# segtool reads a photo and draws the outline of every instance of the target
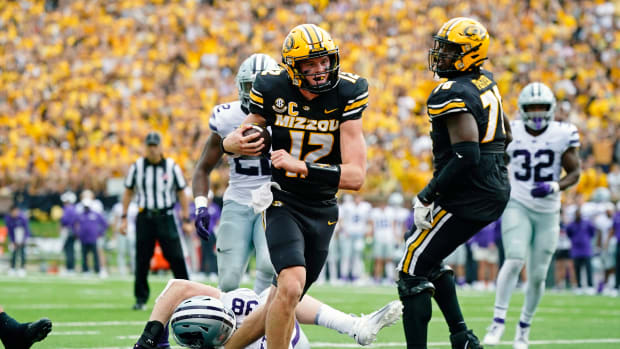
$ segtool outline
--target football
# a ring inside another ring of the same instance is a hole
[[[268,130],[258,125],[252,125],[252,128],[248,129],[243,132],[243,136],[247,136],[255,133],[259,133],[261,138],[263,138],[264,147],[261,151],[263,155],[265,155],[269,153],[271,148],[271,136]]]

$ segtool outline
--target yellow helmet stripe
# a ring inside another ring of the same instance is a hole
[[[441,36],[447,38],[447,37],[454,26],[460,22],[466,19],[465,17],[457,17],[450,20],[443,25],[439,32],[439,36]]]
[[[349,110],[354,109],[367,103],[368,101],[368,97],[365,98],[352,104],[350,104],[345,107],[344,112],[348,111]]]
[[[435,109],[434,109],[430,107],[428,109],[428,113],[431,115],[435,115],[440,114],[448,110],[455,108],[465,108],[465,103],[463,102],[452,102],[441,108]]]
[[[250,92],[250,99],[258,103],[263,104],[263,98],[256,95],[252,89]]]
[[[415,250],[419,247],[426,238],[430,232],[430,231],[434,229],[437,224],[444,216],[448,212],[442,209],[433,219],[432,225],[431,229],[427,229],[422,231],[420,235],[408,246],[407,251],[403,265],[403,271],[407,272],[410,266],[411,261],[412,261]]]
[[[447,30],[445,35],[446,39],[450,34],[451,30],[455,27],[460,23],[465,20],[467,20],[467,18],[462,17],[458,17],[456,21],[451,25],[450,26]]]
[[[313,24],[309,26],[313,29],[312,30],[317,38],[318,44],[319,42],[320,47],[323,47],[323,39],[319,29],[316,25]]]
[[[314,49],[315,44],[318,40],[318,38],[312,36],[312,31],[311,25],[303,25],[302,28],[308,43],[311,47],[311,49]]]

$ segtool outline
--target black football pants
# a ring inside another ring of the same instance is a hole
[[[168,262],[175,278],[180,279],[188,279],[188,272],[184,259],[178,230],[173,216],[169,214],[150,216],[145,213],[139,213],[136,222],[136,265],[134,291],[137,303],[146,303],[149,297],[149,289],[147,277],[150,267],[150,262],[153,255],[156,241],[158,240],[164,256]]]

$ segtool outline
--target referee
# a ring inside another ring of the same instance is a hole
[[[188,279],[188,273],[184,260],[179,234],[173,213],[173,208],[178,198],[181,208],[181,216],[185,227],[189,221],[187,198],[183,193],[186,183],[180,168],[172,158],[164,158],[161,143],[161,136],[156,132],[150,132],[146,138],[146,156],[140,158],[131,166],[124,183],[126,189],[122,201],[122,210],[121,233],[126,235],[128,206],[136,193],[139,210],[136,221],[136,254],[134,292],[137,303],[133,306],[133,310],[145,310],[149,294],[149,288],[147,278],[150,266],[150,261],[154,253],[155,242],[159,241],[164,257],[169,263],[175,278],[180,279]]]

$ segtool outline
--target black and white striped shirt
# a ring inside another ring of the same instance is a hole
[[[131,166],[124,183],[126,188],[134,190],[138,198],[138,204],[141,209],[153,210],[154,209],[168,209],[173,207],[177,200],[176,192],[185,188],[187,184],[180,168],[171,158],[162,159],[159,163],[153,164],[143,157],[141,157]]]

